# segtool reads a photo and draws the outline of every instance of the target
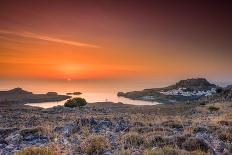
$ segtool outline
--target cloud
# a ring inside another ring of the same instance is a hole
[[[99,46],[91,44],[84,43],[75,41],[66,40],[58,38],[52,37],[45,35],[41,35],[36,33],[26,32],[19,32],[4,30],[0,30],[0,36],[1,34],[10,35],[14,35],[22,37],[37,39],[47,41],[59,43],[75,46],[83,47],[98,48],[99,48]]]

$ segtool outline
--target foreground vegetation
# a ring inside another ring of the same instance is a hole
[[[227,102],[213,103],[204,105],[196,103],[188,104],[168,104],[152,106],[139,106],[127,105],[119,103],[104,103],[88,104],[81,108],[72,108],[60,106],[48,109],[37,108],[6,102],[0,104],[0,154],[11,154],[15,153],[19,155],[36,154],[48,155],[61,154],[103,154],[107,155],[111,154],[120,155],[140,154],[145,155],[207,155],[211,153],[220,154],[232,154],[232,102]]]

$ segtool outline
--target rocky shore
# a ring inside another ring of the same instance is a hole
[[[118,92],[118,96],[120,97],[124,97],[129,98],[135,100],[151,101],[155,101],[163,103],[185,102],[195,102],[201,100],[202,98],[209,97],[216,95],[218,94],[217,90],[222,88],[211,83],[206,80],[206,79],[202,78],[199,78],[195,79],[190,79],[182,80],[173,85],[168,86],[163,88],[156,88],[146,89],[139,91],[132,91],[124,93],[125,92]]]
[[[31,92],[26,91],[21,88],[14,88],[14,89],[7,91],[0,91],[0,101],[11,101],[24,104],[27,103],[33,103],[48,102],[52,102],[66,100],[66,99],[71,98],[71,96],[65,95],[58,95],[58,93],[54,92],[49,92],[45,94],[34,94]]]
[[[126,154],[141,155],[159,154],[176,155],[180,154],[203,155],[209,154],[218,155],[222,154],[226,155],[232,154],[232,102],[224,102],[202,105],[198,103],[190,104],[167,104],[152,106],[141,106],[127,105],[120,103],[99,103],[89,104],[81,109],[77,108],[70,108],[59,106],[47,109],[32,107],[24,105],[20,105],[13,102],[0,102],[0,154],[9,155],[16,153],[20,154],[26,149],[36,149],[31,146],[36,147],[40,149],[45,148],[55,154],[87,154],[122,155]]]

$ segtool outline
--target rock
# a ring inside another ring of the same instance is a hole
[[[113,154],[109,151],[107,151],[102,154],[104,155],[111,155]]]
[[[15,134],[11,135],[6,138],[5,139],[7,143],[10,143],[17,144],[21,141],[22,137],[20,134]]]
[[[59,133],[63,131],[65,129],[62,127],[58,126],[54,128],[53,131],[55,132],[59,132]]]
[[[97,121],[92,117],[90,119],[90,125],[92,126],[97,125]]]
[[[31,135],[42,134],[44,131],[42,127],[36,127],[34,128],[27,128],[20,131],[20,134],[24,137],[29,136],[27,135]]]
[[[224,142],[220,141],[216,147],[216,150],[221,153],[223,152],[226,146]]]
[[[81,126],[85,126],[90,124],[90,120],[92,119],[85,118],[81,118],[79,122]]]
[[[50,138],[46,136],[44,132],[43,128],[39,127],[35,128],[29,128],[21,130],[20,133],[23,138],[21,139],[27,144],[32,145],[39,144],[37,145],[41,144],[45,144],[48,143],[49,139]]]
[[[78,123],[73,123],[66,125],[64,128],[64,132],[63,132],[65,136],[69,137],[70,135],[76,132],[80,131],[80,127],[76,124]]]
[[[98,123],[99,127],[102,128],[108,127],[112,126],[112,123],[109,119],[105,118],[104,120],[100,120]]]
[[[125,131],[129,130],[129,126],[127,122],[126,122],[122,119],[120,120],[119,120],[115,126],[115,132]]]
[[[38,126],[40,123],[39,119],[35,116],[33,116],[27,121],[27,125],[31,127],[34,126]]]
[[[75,138],[71,140],[71,143],[77,145],[78,145],[82,142],[76,138]]]
[[[196,127],[193,132],[195,133],[202,132],[207,132],[209,130],[205,127]]]
[[[14,150],[15,146],[12,144],[10,144],[6,146],[5,149],[5,150],[10,151]]]
[[[137,150],[131,153],[133,154],[130,155],[141,155],[141,152]]]
[[[10,134],[18,130],[18,128],[0,128],[0,136],[1,138],[5,138]]]
[[[0,140],[0,150],[6,147],[8,144],[5,140],[1,139]]]
[[[110,131],[106,131],[106,135],[107,137],[111,137],[115,136],[115,133]]]

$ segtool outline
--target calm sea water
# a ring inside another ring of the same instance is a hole
[[[59,94],[64,94],[71,92],[81,92],[83,93],[74,97],[82,97],[86,99],[88,103],[101,102],[114,102],[116,103],[121,102],[125,104],[142,105],[151,105],[160,104],[157,102],[141,101],[128,99],[123,97],[118,97],[117,94],[119,91],[128,92],[126,91],[142,90],[145,88],[152,88],[150,83],[138,81],[94,81],[75,82],[73,81],[20,81],[13,80],[9,81],[0,81],[1,86],[1,90],[8,90],[16,87],[20,87],[28,91],[39,94],[40,93],[46,93],[52,91],[56,92]],[[32,103],[28,104],[28,105],[40,107],[47,108],[59,105],[63,105],[66,101],[61,101],[57,102]],[[164,86],[164,83],[154,83],[154,87]]]
[[[152,81],[103,81],[105,80],[99,81],[82,81],[77,82],[73,81],[34,81],[36,80],[31,81],[27,80],[28,81],[12,80],[0,80],[0,90],[8,90],[16,87],[20,87],[25,90],[30,91],[34,93],[46,93],[50,91],[56,92],[60,94],[65,94],[71,92],[80,92],[84,93],[78,96],[86,99],[88,103],[101,102],[106,102],[104,101],[119,103],[117,102],[121,102],[125,104],[142,105],[154,105],[160,103],[153,102],[133,100],[117,96],[117,93],[120,91],[124,92],[138,90],[142,90],[146,88],[154,88],[167,86],[171,84],[174,84],[176,80],[167,82],[167,81],[163,82],[159,81],[160,82]],[[52,107],[58,105],[63,105],[65,101],[61,101],[59,102],[53,102],[35,103],[31,103],[28,105],[41,107],[46,108]]]

